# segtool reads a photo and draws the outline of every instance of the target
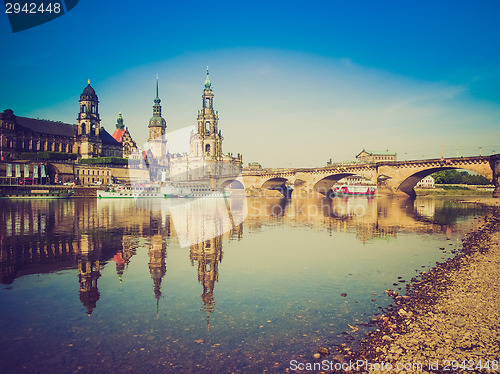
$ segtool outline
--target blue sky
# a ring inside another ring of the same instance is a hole
[[[169,131],[195,125],[197,112],[201,107],[201,95],[206,66],[209,65],[224,142],[224,152],[243,153],[244,162],[259,161],[265,166],[286,167],[322,166],[331,158],[336,161],[352,159],[362,149],[387,149],[397,152],[399,159],[441,156],[441,143],[447,156],[456,155],[457,143],[460,155],[485,154],[500,151],[500,2],[496,1],[255,1],[251,2],[233,1],[150,1],[136,2],[80,0],[79,4],[66,15],[38,27],[13,34],[5,14],[0,17],[1,75],[0,110],[13,109],[15,114],[75,123],[79,97],[89,78],[99,97],[102,125],[111,133],[119,111],[139,145],[147,140],[147,125],[152,113],[156,73],[160,75],[160,95]]]

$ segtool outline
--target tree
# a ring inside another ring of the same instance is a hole
[[[479,185],[486,185],[491,184],[491,181],[481,175],[477,174],[471,174],[465,170],[460,172],[454,169],[449,169],[447,170],[443,170],[432,174],[436,184],[456,184]]]

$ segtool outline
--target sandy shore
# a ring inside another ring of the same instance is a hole
[[[387,314],[376,317],[377,330],[367,335],[355,353],[346,348],[342,349],[344,368],[335,372],[382,373],[500,373],[500,209],[490,207],[488,216],[464,239],[462,253],[445,263],[438,265],[427,274],[423,274],[408,287],[406,296],[394,295],[394,306]],[[499,199],[468,199],[469,202],[498,206]]]

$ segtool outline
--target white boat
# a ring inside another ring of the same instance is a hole
[[[376,190],[376,186],[356,185],[341,185],[343,186],[333,188],[334,195],[341,196],[359,195],[364,196],[372,196],[375,194]]]
[[[162,187],[162,191],[167,198],[189,198],[212,197],[226,197],[230,195],[231,191],[225,190],[218,190],[213,188],[208,184],[192,182],[167,182]]]
[[[135,185],[131,187],[118,186],[112,187],[106,191],[102,190],[97,190],[97,197],[100,198],[188,198],[211,197],[225,197],[230,195],[230,191],[222,190],[214,190],[209,184],[192,183],[178,182],[180,183],[167,182],[160,185]]]
[[[97,190],[97,197],[100,198],[164,198],[165,196],[161,191],[161,187],[156,185],[140,185],[131,187],[120,186],[112,187],[106,191],[102,190]]]

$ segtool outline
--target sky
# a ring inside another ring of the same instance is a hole
[[[118,113],[122,111],[125,124],[139,146],[146,143],[158,73],[160,95],[168,132],[195,125],[208,65],[214,94],[214,107],[219,113],[219,127],[224,137],[223,152],[242,153],[244,163],[259,162],[265,167],[320,167],[328,161],[353,160],[362,149],[396,151],[400,160],[445,157],[500,153],[500,1],[495,1],[278,1],[144,1],[140,2],[81,0],[70,12],[48,23],[17,33],[12,32],[5,12],[0,17],[0,110],[12,109],[16,115],[75,123],[79,108],[78,100],[89,79],[99,98],[100,125],[110,132],[114,131]]]

